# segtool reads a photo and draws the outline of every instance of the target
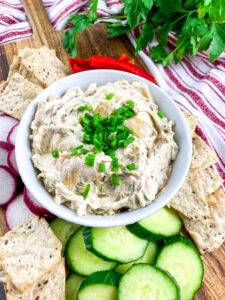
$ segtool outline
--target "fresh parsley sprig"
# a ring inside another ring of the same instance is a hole
[[[78,33],[91,26],[95,21],[100,20],[106,21],[109,19],[121,19],[126,22],[122,24],[118,22],[106,24],[108,33],[108,38],[114,38],[130,31],[138,26],[141,26],[141,35],[137,40],[136,53],[146,48],[147,44],[152,42],[154,38],[157,40],[157,45],[151,48],[149,55],[158,63],[165,65],[169,64],[174,60],[176,64],[187,55],[194,57],[197,52],[210,49],[210,61],[214,62],[225,49],[225,0],[123,0],[124,4],[122,15],[102,18],[98,18],[97,11],[98,0],[92,0],[90,8],[85,14],[80,15],[76,14],[70,17],[67,23],[73,22],[74,26],[65,32],[63,42],[64,46],[73,58],[77,55],[76,44],[76,37]],[[175,47],[171,50],[168,46],[168,36],[171,32],[175,35],[177,39]]]

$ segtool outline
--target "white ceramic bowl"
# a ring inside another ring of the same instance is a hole
[[[179,108],[164,91],[154,84],[138,76],[126,72],[111,70],[93,70],[79,73],[66,77],[56,82],[41,92],[32,102],[24,114],[19,126],[16,139],[16,159],[20,175],[24,183],[34,197],[42,206],[55,215],[68,221],[86,226],[101,227],[107,227],[120,226],[136,222],[154,213],[161,208],[166,205],[168,201],[172,198],[181,186],[187,174],[190,165],[191,155],[191,139],[187,123],[182,113]],[[161,111],[170,119],[174,120],[176,124],[174,128],[175,132],[175,139],[179,147],[179,152],[173,166],[171,174],[167,184],[163,192],[158,195],[153,203],[145,207],[133,211],[120,213],[113,216],[97,216],[93,215],[81,216],[77,216],[72,210],[65,206],[55,204],[52,197],[46,190],[41,181],[37,179],[37,172],[33,165],[31,158],[31,149],[29,137],[30,133],[30,126],[35,114],[38,102],[45,100],[51,95],[62,95],[70,88],[78,86],[82,89],[86,89],[89,84],[96,82],[98,86],[108,82],[112,82],[123,79],[130,81],[139,80],[145,82],[149,87],[154,100],[159,106]]]

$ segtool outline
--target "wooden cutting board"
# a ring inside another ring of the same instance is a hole
[[[45,45],[56,50],[58,57],[66,64],[68,64],[68,56],[62,45],[61,38],[62,31],[56,31],[51,25],[41,0],[23,0],[22,2],[33,31],[32,37],[27,39],[4,45],[0,47],[0,80],[5,80],[8,74],[9,66],[13,60],[13,56],[17,54],[18,49],[22,49],[25,47],[38,48]],[[122,53],[126,53],[130,58],[134,57],[134,50],[126,36],[125,36],[111,40],[106,39],[106,31],[103,24],[97,24],[79,34],[77,43],[78,45],[78,57],[83,58],[90,58],[91,54],[110,56],[118,58]],[[212,253],[202,256],[205,268],[205,272],[203,286],[196,296],[194,300],[221,300],[225,299],[225,243],[218,250]],[[5,224],[4,213],[4,208],[0,208],[0,236],[7,232],[7,228]],[[137,56],[135,59],[137,65],[138,65],[147,71],[147,69],[142,60]],[[3,300],[4,298],[0,288],[0,299]]]

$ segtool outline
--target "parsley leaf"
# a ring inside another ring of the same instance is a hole
[[[129,25],[124,25],[120,23],[108,23],[110,24],[106,24],[108,34],[109,33],[106,38],[113,38],[125,33],[129,32],[131,29]]]
[[[147,19],[149,10],[150,10],[153,4],[153,0],[124,0],[124,6],[125,4],[124,12],[127,16],[127,23],[132,29],[136,27],[139,23]]]

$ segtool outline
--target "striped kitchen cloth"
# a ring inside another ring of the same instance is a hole
[[[219,57],[215,63],[209,62],[207,52],[198,53],[195,58],[186,57],[177,65],[173,64],[165,67],[154,63],[147,54],[150,48],[150,44],[144,51],[140,52],[140,56],[144,61],[152,74],[154,75],[159,86],[161,86],[183,110],[187,111],[199,116],[199,122],[196,131],[217,154],[220,160],[214,167],[225,180],[225,52]],[[32,32],[26,17],[22,6],[19,0],[0,0],[0,45],[31,36]],[[73,13],[82,13],[88,6],[88,0],[44,0],[43,2],[53,26],[58,30],[63,29],[69,16]],[[120,1],[116,0],[99,0],[98,7],[98,16],[108,16],[119,13],[123,7]],[[134,47],[135,41],[140,33],[138,28],[127,35]],[[171,35],[169,39],[169,47],[173,48],[175,43],[175,38]],[[225,192],[225,184],[222,186]]]

